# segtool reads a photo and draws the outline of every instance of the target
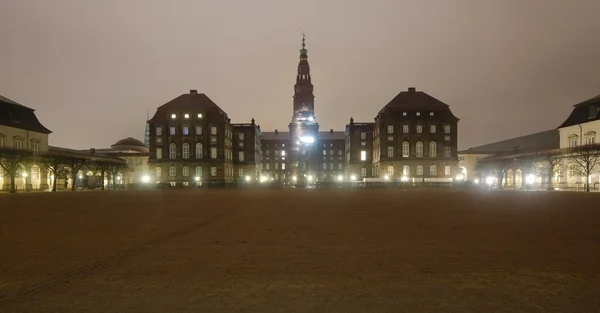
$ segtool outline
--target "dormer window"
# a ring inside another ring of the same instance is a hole
[[[185,113],[187,114],[184,114],[184,118],[188,119],[189,118],[189,114]]]
[[[200,113],[198,113],[197,116],[198,118],[202,118],[204,116]]]
[[[176,114],[171,114],[171,118],[174,119],[176,118]]]
[[[589,119],[596,118],[598,114],[598,111],[600,111],[600,107],[596,106],[590,106],[589,113]]]
[[[20,121],[17,114],[10,112],[9,115],[9,117],[11,121],[16,123],[20,123]]]

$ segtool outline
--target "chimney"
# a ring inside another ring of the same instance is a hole
[[[197,95],[198,94],[197,90],[193,89],[191,91],[190,89],[190,94],[193,95]]]
[[[332,134],[333,133],[333,129],[330,129],[330,133]]]
[[[278,131],[279,130],[275,129],[275,135],[278,135]]]
[[[416,92],[416,88],[414,87],[409,87],[408,90],[409,93],[412,93]]]
[[[95,154],[96,150],[95,148],[90,148],[90,154]]]

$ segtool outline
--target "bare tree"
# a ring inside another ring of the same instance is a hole
[[[489,158],[485,158],[477,162],[476,166],[476,170],[480,170],[489,171],[495,174],[497,179],[497,187],[502,190],[503,186],[504,176],[513,163],[513,159],[503,158],[497,158],[491,157]]]
[[[9,177],[10,179],[10,186],[9,193],[16,193],[16,187],[15,180],[17,176],[23,169],[24,165],[31,156],[29,152],[23,150],[10,148],[0,148],[0,166]]]
[[[72,183],[71,190],[74,191],[76,190],[76,186],[75,181],[76,181],[78,172],[87,164],[88,160],[84,158],[72,157],[65,157],[64,160],[64,164],[67,169],[68,167],[68,170],[70,174],[72,179]]]
[[[575,170],[581,175],[585,177],[586,192],[590,191],[589,181],[589,177],[600,163],[600,145],[592,144],[587,144],[581,146],[570,148],[569,158],[573,161],[578,165]]]
[[[101,190],[105,190],[105,186],[104,181],[107,173],[109,173],[111,169],[111,162],[103,161],[97,161],[93,163],[93,165],[94,169],[100,173],[101,179],[100,177],[101,183]]]
[[[547,178],[548,190],[554,190],[553,182],[552,180],[554,175],[557,171],[559,165],[564,157],[564,154],[557,150],[552,150],[548,151],[541,152],[536,154],[536,157],[539,163],[540,170],[546,174]]]
[[[65,157],[61,156],[49,155],[44,155],[39,160],[46,168],[50,170],[54,178],[52,184],[51,192],[56,192],[57,179],[61,174],[65,174],[63,169],[67,166],[66,162]]]
[[[114,189],[115,183],[115,177],[119,175],[119,174],[123,175],[128,168],[127,164],[115,162],[111,162],[109,163],[108,164],[108,170],[111,175],[111,179],[113,187]]]

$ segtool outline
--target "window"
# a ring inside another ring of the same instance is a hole
[[[367,157],[366,156],[366,150],[361,150],[360,155],[361,161],[366,161]]]
[[[37,181],[41,180],[40,179],[40,168],[37,166],[32,166],[31,170],[32,172],[32,180]]]
[[[162,127],[156,127],[156,136],[161,136],[162,134]]]
[[[394,147],[390,146],[388,146],[387,149],[387,157],[389,158],[393,158],[394,156]]]
[[[576,170],[575,169],[575,165],[573,164],[569,164],[568,169],[568,178],[573,178],[575,175]]]
[[[416,116],[420,116],[420,112],[416,112]]]
[[[286,151],[285,150],[281,150],[281,154],[282,158],[284,156],[286,156]]]
[[[448,158],[449,157],[451,156],[451,147],[447,146],[445,146],[444,149],[444,157]]]
[[[421,126],[420,124],[416,126],[416,132],[418,133],[422,133],[422,124]]]
[[[182,151],[183,159],[189,159],[190,152],[189,149],[189,145],[188,143],[184,143],[182,146]]]
[[[171,114],[171,118],[174,119],[176,118],[176,114]]]
[[[325,170],[327,169],[327,163],[322,163],[322,169]]]
[[[175,143],[171,143],[169,146],[169,158],[171,159],[175,159],[176,157],[176,145]]]
[[[244,161],[244,151],[239,151],[238,154],[239,161],[242,162]]]
[[[590,137],[586,137],[586,144],[589,145],[594,145],[595,143],[595,137],[593,136],[588,136]]]
[[[416,145],[416,157],[423,157],[423,146],[422,142],[417,142]]]
[[[409,125],[402,125],[402,133],[406,134],[409,133]]]
[[[434,134],[435,132],[436,134],[436,125],[430,125],[430,133]]]
[[[423,167],[420,165],[418,165],[417,168],[417,173],[415,173],[419,176],[422,176],[423,174]]]
[[[393,141],[394,139],[394,137],[392,136],[388,136],[388,141]]]
[[[214,136],[212,136],[210,142],[212,144],[217,144],[217,138]]]
[[[367,176],[367,172],[366,168],[361,168],[360,173],[361,173],[361,177],[365,177]]]
[[[362,141],[361,144],[361,146],[366,146],[366,142],[364,141]]]
[[[404,165],[403,168],[403,176],[409,176],[410,174],[410,169],[408,165]]]
[[[327,151],[326,150],[322,150],[322,155],[325,156],[327,155]]]
[[[431,165],[430,168],[430,176],[436,176],[436,170],[437,170],[435,165]]]
[[[171,177],[175,177],[176,175],[176,167],[174,166],[170,166],[169,169],[169,176]]]
[[[265,166],[266,164],[266,170],[270,170],[270,163],[266,163]]]
[[[244,140],[244,133],[242,132],[241,131],[238,135],[239,140],[242,141]]]
[[[196,126],[196,132],[195,130],[196,135],[202,135],[202,127],[200,126]]]
[[[392,166],[388,166],[387,169],[387,173],[389,176],[393,176],[394,174],[394,167]]]
[[[189,118],[189,114],[185,113],[187,114],[184,114],[184,118],[188,119]]]
[[[432,157],[436,157],[437,155],[437,146],[436,142],[431,141],[429,145],[429,156]]]
[[[19,140],[15,140],[14,143],[14,148],[17,149],[22,149],[23,147],[23,141]]]
[[[39,144],[34,142],[35,143],[32,143],[31,147],[33,155],[37,155],[39,152]]]
[[[156,159],[162,159],[162,148],[156,148]]]
[[[162,176],[162,169],[161,167],[157,167],[156,166],[155,171],[156,178],[160,179]]]
[[[211,129],[211,135],[217,135],[217,128],[216,126],[212,126]]]
[[[408,142],[406,141],[405,140],[402,144],[402,157],[409,157],[410,147]]]
[[[570,139],[569,140],[569,147],[573,148],[576,147],[577,147],[577,138],[572,138]]]
[[[183,166],[182,169],[182,176],[186,177],[189,176],[189,167],[187,166]]]
[[[202,118],[203,117],[202,113],[198,113],[197,116],[198,118]]]
[[[444,133],[446,134],[450,134],[451,131],[450,126],[451,125],[444,125]]]
[[[129,165],[131,164],[131,160],[130,159],[126,159],[126,164]]]
[[[447,135],[445,135],[444,138],[445,141],[448,142],[451,140],[451,137]]]
[[[201,166],[197,166],[195,169],[195,176],[201,178],[203,175],[202,167]]]
[[[217,157],[217,148],[215,147],[211,147],[211,157],[212,159],[216,159]]]
[[[195,155],[196,159],[201,159],[203,156],[203,147],[202,143],[196,143],[195,148]]]
[[[444,169],[445,176],[450,176],[451,174],[451,167],[447,165],[446,165]]]
[[[392,125],[388,125],[387,128],[387,133],[389,134],[393,134],[394,132],[394,126]]]
[[[281,163],[281,169],[284,170],[285,170],[285,163]]]
[[[217,176],[217,167],[211,167],[210,173],[211,171],[211,176]]]
[[[157,144],[161,144],[162,142],[162,137],[156,137],[156,142]]]
[[[407,116],[407,112],[402,112],[403,117],[404,116]]]
[[[430,116],[434,116],[434,112],[430,112]]]
[[[332,170],[334,169],[334,167],[333,163],[329,163],[329,169]]]
[[[176,133],[176,128],[173,126],[172,125],[169,129],[170,131],[170,135],[175,135]]]
[[[183,128],[183,135],[189,135],[189,127],[185,126]]]
[[[238,171],[238,175],[239,177],[243,177],[244,175],[244,169],[239,169]]]
[[[137,158],[136,161],[136,165],[142,165],[143,163],[143,159],[141,158]]]
[[[361,138],[360,136],[361,140],[366,140],[367,134],[367,133],[363,131],[362,133],[361,131]]]
[[[338,170],[342,170],[343,168],[343,164],[342,163],[338,163]]]

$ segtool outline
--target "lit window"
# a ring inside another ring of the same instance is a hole
[[[446,176],[450,176],[451,174],[451,167],[447,165],[447,167],[446,165],[444,169],[445,175]]]
[[[284,170],[285,170],[285,163],[281,163],[281,169]]]
[[[183,166],[182,169],[182,176],[186,177],[189,176],[189,167],[187,166]]]
[[[195,155],[196,159],[201,159],[203,156],[203,147],[202,143],[197,143],[195,146]]]
[[[417,173],[415,173],[419,176],[422,176],[423,174],[423,167],[420,165],[418,165],[417,168]]]
[[[156,148],[156,159],[162,159],[162,148]]]
[[[211,129],[211,135],[217,135],[217,128],[216,126],[212,126]]]
[[[322,155],[325,156],[327,155],[327,150],[322,150]]]
[[[211,147],[211,157],[212,159],[216,159],[217,157],[217,148],[215,147]]]
[[[444,149],[444,157],[448,158],[449,157],[451,156],[451,147],[447,146],[445,146]]]
[[[435,132],[436,134],[436,125],[430,125],[430,133],[434,134]]]
[[[416,112],[416,116],[420,116],[420,112]]]
[[[171,126],[170,129],[170,135],[175,135],[176,133],[176,128],[173,126]]]
[[[444,132],[445,134],[449,134],[451,133],[451,129],[450,125],[444,125]]]
[[[175,166],[170,166],[169,169],[169,176],[171,177],[175,177],[176,175],[176,170]]]
[[[409,133],[409,125],[402,125],[402,132],[405,134]]]
[[[173,119],[177,118],[176,117],[176,114],[172,114],[171,117]]]
[[[217,176],[217,167],[211,167],[211,176]]]
[[[189,127],[185,126],[187,127],[183,127],[183,135],[189,135]]]
[[[188,119],[189,118],[189,114],[186,113],[184,116],[184,118]]]
[[[394,132],[394,126],[392,125],[388,125],[387,128],[387,133],[389,134],[393,134]]]
[[[416,132],[418,133],[422,133],[422,124],[421,126],[420,124],[416,126]]]
[[[176,157],[176,145],[175,143],[171,143],[169,146],[169,158],[171,159],[175,159]]]
[[[367,176],[367,172],[366,168],[361,168],[361,177],[365,177]]]
[[[430,112],[430,116],[434,116],[434,112]]]
[[[361,155],[360,153],[361,161],[366,161],[367,157],[366,156],[366,150],[361,150]]]
[[[402,114],[403,116],[407,116],[407,112],[403,112]]]
[[[244,151],[239,151],[238,154],[239,161],[242,162],[244,161]]]
[[[182,146],[182,154],[184,159],[189,159],[189,155],[190,153],[189,149],[189,145],[188,143],[184,143]]]
[[[240,132],[238,135],[240,141],[243,141],[244,139],[244,133]]]
[[[156,134],[157,136],[161,136],[162,134],[162,127],[157,127],[156,130]]]
[[[436,176],[437,174],[437,169],[435,165],[431,165],[430,168],[430,176]]]
[[[365,132],[361,132],[361,139],[364,140],[366,139],[367,135],[367,133]]]
[[[406,141],[402,143],[402,156],[405,157],[409,157],[410,150],[409,143]]]
[[[410,167],[408,165],[404,165],[403,168],[403,175],[405,176],[409,176],[410,174]]]
[[[198,118],[202,118],[204,116],[200,113],[198,113],[197,116]]]
[[[394,156],[394,147],[390,146],[388,147],[387,148],[387,157],[389,158],[393,158]]]
[[[162,176],[162,169],[161,167],[157,167],[156,166],[155,171],[156,178],[160,179]]]
[[[432,141],[429,146],[429,156],[432,157],[436,157],[437,155],[437,145],[436,143]]]
[[[322,163],[322,169],[325,170],[327,169],[327,163]]]
[[[423,157],[423,146],[422,142],[417,142],[416,145],[416,157]]]
[[[286,155],[286,151],[284,150],[281,151],[281,156],[285,156]]]

